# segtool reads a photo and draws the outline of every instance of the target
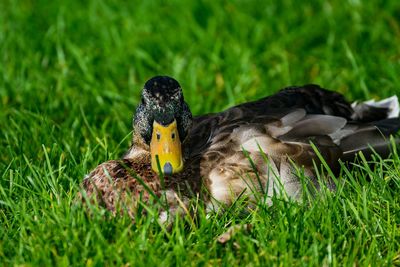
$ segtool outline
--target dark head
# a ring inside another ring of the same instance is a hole
[[[187,105],[184,101],[182,90],[178,82],[173,78],[166,76],[156,76],[146,82],[142,91],[141,102],[137,108],[133,123],[134,125],[135,134],[139,134],[143,138],[144,142],[150,146],[153,170],[158,172],[157,157],[160,164],[161,169],[165,174],[169,174],[179,172],[183,167],[183,160],[181,144],[187,137],[192,123],[192,115]]]

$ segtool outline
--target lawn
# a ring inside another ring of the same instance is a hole
[[[286,86],[313,83],[343,93],[348,99],[359,100],[370,98],[381,99],[400,92],[400,2],[396,0],[384,1],[286,1],[141,1],[53,0],[21,1],[1,0],[0,5],[0,186],[0,265],[49,266],[55,265],[100,266],[104,265],[149,266],[278,265],[291,266],[352,265],[368,266],[400,264],[400,160],[396,151],[389,159],[376,159],[376,164],[368,165],[361,159],[354,167],[344,168],[339,178],[342,182],[337,193],[323,192],[313,200],[300,203],[275,199],[271,207],[260,203],[255,212],[244,215],[234,208],[222,215],[208,218],[201,214],[196,224],[189,224],[183,219],[176,222],[171,231],[165,231],[150,215],[133,224],[127,215],[114,217],[102,209],[94,209],[90,215],[75,199],[84,175],[103,161],[119,158],[130,145],[132,117],[144,82],[153,75],[162,74],[173,76],[182,84],[185,97],[194,114],[220,111],[232,105],[271,94]],[[232,225],[239,223],[250,223],[251,231],[241,231],[225,244],[219,244],[216,239]]]

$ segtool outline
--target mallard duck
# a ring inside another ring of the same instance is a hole
[[[382,156],[386,156],[390,153],[388,137],[400,128],[399,105],[396,96],[378,102],[348,103],[342,95],[324,89],[317,85],[309,85],[288,87],[271,96],[259,100],[238,105],[219,113],[192,117],[189,107],[185,101],[180,84],[173,78],[165,76],[156,76],[145,82],[140,101],[133,119],[133,138],[132,145],[121,160],[112,160],[99,165],[83,180],[83,187],[87,196],[95,196],[100,203],[113,212],[119,211],[118,203],[125,203],[132,217],[139,201],[146,203],[152,197],[166,196],[168,207],[161,216],[162,221],[166,219],[166,213],[184,209],[191,198],[198,197],[206,203],[208,210],[214,210],[225,205],[230,205],[238,196],[243,195],[254,201],[254,191],[269,195],[283,191],[289,198],[298,199],[303,189],[302,183],[296,173],[296,166],[301,167],[313,186],[318,187],[319,183],[316,179],[314,167],[320,162],[316,148],[335,174],[339,171],[339,160],[351,161],[359,151],[369,156],[372,152],[371,147]],[[327,185],[334,189],[334,184],[328,174]]]

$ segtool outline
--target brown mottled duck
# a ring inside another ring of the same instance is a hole
[[[139,202],[148,203],[150,198],[165,196],[169,207],[161,212],[160,220],[167,220],[167,214],[186,209],[190,199],[197,197],[205,202],[208,210],[231,204],[239,195],[254,201],[256,193],[271,195],[281,192],[293,199],[298,199],[304,188],[296,172],[297,167],[301,167],[312,186],[319,187],[314,168],[321,162],[315,147],[335,174],[339,171],[340,161],[351,161],[359,151],[369,156],[373,150],[383,156],[387,156],[390,152],[388,137],[400,129],[399,106],[396,96],[377,102],[371,101],[350,104],[340,94],[326,90],[316,85],[295,86],[286,88],[273,95],[259,100],[238,105],[221,112],[193,117],[183,95],[181,87],[177,81],[168,76],[156,76],[145,82],[140,101],[133,119],[133,144],[122,159],[105,162],[96,167],[83,181],[83,187],[87,196],[97,198],[97,202],[114,212],[120,211],[118,203],[123,203],[132,217]],[[333,189],[335,185],[328,174],[325,183]]]

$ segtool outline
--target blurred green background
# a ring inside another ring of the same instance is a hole
[[[27,218],[39,210],[50,211],[55,197],[68,206],[82,177],[100,162],[119,157],[128,148],[130,141],[131,121],[144,81],[155,75],[171,75],[181,83],[186,100],[195,114],[219,111],[232,105],[271,94],[286,86],[314,83],[342,93],[350,99],[383,98],[400,92],[400,1],[362,1],[358,0],[340,1],[240,1],[95,1],[0,0],[0,161],[1,189],[0,212],[4,227],[0,232],[0,247],[6,248],[2,255],[11,255],[16,253],[12,247],[20,247],[18,256],[21,263],[26,255],[34,255],[35,246],[25,250],[30,238],[19,236],[21,223],[34,223]],[[19,186],[13,190],[10,185],[13,178]],[[49,224],[44,218],[43,234]],[[44,238],[40,246],[46,247]],[[26,207],[20,211],[21,203]],[[58,214],[64,214],[61,207]]]

